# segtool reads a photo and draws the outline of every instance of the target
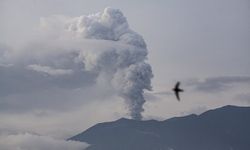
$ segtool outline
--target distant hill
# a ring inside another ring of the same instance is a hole
[[[190,115],[183,117],[178,117],[162,121],[151,120],[143,121],[132,120],[123,118],[113,122],[100,123],[73,137],[68,140],[82,141],[87,142],[92,145],[87,150],[250,150],[250,107],[225,106],[214,110],[210,110],[200,115]]]

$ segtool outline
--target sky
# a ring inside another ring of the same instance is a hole
[[[62,0],[0,0],[0,113],[0,135],[10,138],[17,145],[21,143],[25,147],[30,139],[40,138],[46,142],[65,142],[63,140],[83,131],[97,123],[115,120],[122,117],[138,119],[151,119],[164,120],[171,117],[187,115],[194,113],[199,114],[207,110],[227,105],[250,106],[250,58],[250,2],[246,0],[170,0],[146,1],[94,0],[76,0],[72,1]],[[171,90],[177,81],[181,81],[181,88],[185,89],[181,96],[181,102],[177,101]],[[73,143],[76,150],[88,144]]]

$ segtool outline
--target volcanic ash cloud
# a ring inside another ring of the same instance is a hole
[[[8,54],[5,64],[10,64],[25,67],[27,72],[32,72],[38,74],[45,74],[48,79],[48,85],[54,84],[58,87],[64,88],[65,87],[69,88],[73,87],[72,83],[79,83],[89,81],[94,81],[89,83],[98,85],[100,79],[105,82],[113,89],[115,93],[123,98],[128,107],[130,115],[133,119],[142,119],[143,105],[145,102],[143,95],[144,90],[151,90],[151,79],[153,76],[151,66],[146,62],[148,53],[144,39],[137,33],[130,29],[127,20],[119,9],[106,8],[103,12],[76,17],[58,16],[52,16],[45,18],[41,18],[41,27],[43,40],[38,41],[36,44],[31,44],[21,51],[15,54]],[[42,81],[46,82],[46,78]],[[68,79],[66,80],[59,80],[61,79]],[[71,85],[70,87],[66,86]]]
[[[151,83],[152,73],[151,66],[144,61],[147,59],[147,50],[146,45],[142,37],[138,34],[130,29],[126,19],[120,10],[110,8],[106,8],[103,13],[99,13],[91,15],[74,18],[67,25],[67,30],[72,33],[79,37],[88,39],[103,40],[113,41],[112,42],[119,45],[117,46],[113,46],[112,49],[107,49],[99,51],[96,54],[92,51],[85,51],[81,54],[81,58],[85,65],[85,69],[96,72],[100,75],[108,75],[110,79],[112,85],[118,92],[120,96],[124,98],[127,105],[129,109],[131,117],[134,119],[141,119],[142,117],[141,113],[143,112],[143,105],[145,102],[143,95],[143,89],[151,90]]]

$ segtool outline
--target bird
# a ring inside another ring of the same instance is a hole
[[[183,92],[184,90],[179,88],[180,84],[180,82],[178,81],[173,89],[173,90],[175,93],[177,100],[180,101],[180,99],[179,92]]]

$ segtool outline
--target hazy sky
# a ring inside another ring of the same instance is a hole
[[[75,64],[71,58],[75,58],[75,53],[69,53],[66,49],[76,49],[83,46],[81,42],[67,39],[59,42],[53,38],[61,35],[62,24],[76,17],[101,12],[107,7],[119,9],[127,19],[130,28],[142,36],[147,45],[148,55],[144,53],[131,53],[128,58],[131,62],[136,61],[145,62],[151,65],[154,76],[152,80],[152,91],[145,91],[145,102],[143,115],[145,119],[166,119],[170,117],[203,112],[208,109],[228,105],[250,105],[250,18],[250,0],[162,0],[154,1],[146,0],[128,1],[110,0],[52,0],[0,0],[0,109],[0,134],[7,134],[28,132],[60,138],[67,138],[86,129],[96,123],[113,120],[123,117],[129,117],[126,102],[120,97],[116,88],[109,88],[106,78],[108,71],[100,72],[102,76],[96,77],[96,70],[82,71],[79,66]],[[181,81],[185,91],[181,96],[181,102],[177,102],[171,90],[176,81]],[[105,45],[107,50],[110,44],[99,42],[84,43],[85,48],[93,47],[97,49]],[[10,60],[18,65],[6,63]],[[106,35],[106,31],[101,30],[102,35]],[[26,69],[21,68],[22,65],[28,65]],[[92,57],[89,63],[93,66]],[[137,36],[136,43],[141,39]],[[115,77],[117,72],[112,72]],[[46,30],[40,29],[45,26]]]

